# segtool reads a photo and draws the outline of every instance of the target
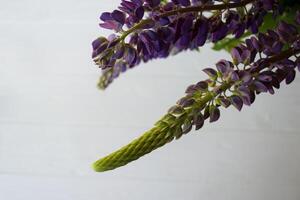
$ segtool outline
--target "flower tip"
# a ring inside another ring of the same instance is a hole
[[[96,164],[99,162],[97,161],[93,163],[91,167],[92,167],[92,169],[96,172],[103,172],[108,170],[103,167],[103,166]]]

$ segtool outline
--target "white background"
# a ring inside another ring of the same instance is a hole
[[[299,94],[300,79],[298,78],[289,86],[284,86],[273,96],[267,94],[259,95],[255,104],[239,112],[232,108],[222,111],[220,120],[213,124],[206,124],[204,128],[197,132],[193,131],[179,140],[175,141],[129,165],[110,172],[94,173],[90,167],[92,162],[124,145],[151,127],[160,116],[183,95],[185,88],[190,84],[206,78],[200,69],[213,65],[219,59],[228,56],[223,52],[214,52],[208,47],[202,49],[201,53],[187,52],[165,60],[158,60],[139,66],[123,75],[104,92],[97,89],[96,84],[101,71],[91,61],[91,41],[98,36],[109,34],[98,27],[100,13],[104,11],[112,11],[120,1],[102,0],[53,0],[49,1],[33,0],[0,1],[0,199],[7,200],[105,200],[151,200],[155,199],[172,200],[220,199],[225,200],[300,200],[300,125]]]

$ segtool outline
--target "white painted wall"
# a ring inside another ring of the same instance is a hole
[[[49,1],[33,0],[0,0],[0,152],[0,199],[7,200],[97,200],[101,199],[110,200],[145,200],[149,199],[180,200],[184,199],[227,200],[300,200],[300,159],[299,104],[300,96],[299,91],[300,81],[299,76],[291,86],[285,86],[273,96],[266,94],[259,96],[256,103],[250,108],[246,108],[240,113],[232,108],[222,112],[222,117],[216,124],[207,124],[201,131],[193,132],[179,140],[172,143],[131,164],[114,171],[103,173],[94,173],[89,166],[93,161],[127,143],[149,128],[178,98],[182,96],[186,86],[204,78],[201,68],[213,65],[218,59],[228,56],[223,53],[216,53],[207,48],[202,49],[201,54],[189,52],[164,60],[159,60],[141,65],[125,74],[117,80],[104,92],[97,90],[96,85],[100,72],[90,59],[91,41],[99,35],[108,34],[97,27],[99,13],[112,10],[118,5],[118,0],[92,0],[88,1],[56,0]]]

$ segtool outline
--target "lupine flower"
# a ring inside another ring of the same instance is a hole
[[[172,106],[164,116],[155,123],[154,127],[128,145],[113,153],[95,162],[93,166],[96,171],[104,171],[113,169],[127,164],[175,139],[179,138],[191,131],[193,127],[197,130],[203,127],[205,121],[216,122],[220,117],[221,108],[233,107],[241,111],[245,105],[249,106],[254,103],[256,96],[262,93],[274,94],[275,89],[279,89],[282,82],[289,84],[294,80],[296,73],[296,67],[300,72],[300,36],[299,32],[300,12],[297,12],[294,25],[281,20],[276,28],[259,33],[259,27],[263,22],[263,18],[269,11],[275,16],[283,12],[277,0],[252,0],[230,1],[221,9],[217,9],[224,5],[215,0],[174,0],[170,1],[146,0],[123,0],[118,11],[102,14],[101,18],[104,22],[104,27],[115,30],[120,35],[113,35],[107,38],[100,37],[93,42],[93,58],[103,71],[100,83],[100,88],[105,88],[122,72],[137,65],[142,61],[146,62],[156,58],[165,58],[171,54],[175,54],[188,49],[196,49],[205,44],[206,41],[216,42],[230,34],[237,38],[241,37],[246,30],[258,34],[247,38],[241,43],[232,48],[231,53],[232,60],[222,59],[213,66],[204,68],[203,72],[207,74],[208,79],[189,86],[185,90],[186,95],[177,101],[176,105]],[[220,15],[203,15],[204,8],[215,8]],[[244,6],[251,3],[246,12],[242,14],[235,8]],[[229,9],[230,5],[238,5]],[[125,40],[128,35],[130,41]]]
[[[119,34],[111,38],[107,38],[101,47],[93,45],[93,58],[98,66],[103,69],[112,67],[112,71],[118,71],[115,68],[115,63],[123,63],[127,69],[138,65],[141,61],[146,62],[152,59],[168,57],[171,54],[175,54],[188,49],[196,49],[204,45],[206,41],[217,42],[221,40],[228,35],[232,34],[237,38],[241,37],[246,30],[248,29],[255,33],[257,32],[258,28],[262,23],[263,16],[270,10],[269,1],[263,0],[244,0],[239,2],[240,6],[252,3],[244,18],[240,17],[238,11],[233,7],[227,10],[228,5],[224,3],[224,8],[219,8],[220,11],[224,13],[224,18],[219,16],[195,15],[195,12],[183,10],[188,7],[192,6],[201,13],[206,11],[213,6],[218,6],[222,5],[215,1],[200,1],[178,0],[166,3],[156,0],[149,1],[135,0],[127,1],[123,0],[117,11],[103,13],[100,18],[103,22],[99,25],[104,28],[111,29]],[[102,79],[108,84],[103,84],[104,89],[115,77],[107,77],[116,73],[105,73]],[[125,48],[121,46],[126,46],[125,53],[121,54],[116,48]],[[277,10],[277,3],[272,1],[272,9]],[[235,1],[233,0],[228,2],[235,6]],[[124,40],[128,37],[129,43]],[[247,22],[242,20],[247,18]],[[97,38],[93,43],[97,43]],[[277,49],[281,47],[278,44]],[[111,56],[117,54],[119,56]]]

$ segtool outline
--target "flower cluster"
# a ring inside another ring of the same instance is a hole
[[[280,22],[276,30],[269,30],[265,33],[261,33],[248,39],[242,44],[232,49],[231,54],[232,58],[232,62],[224,59],[216,63],[215,68],[205,68],[203,71],[210,77],[205,81],[201,81],[196,84],[190,85],[186,90],[187,95],[178,101],[176,106],[173,106],[169,111],[170,114],[178,115],[179,111],[186,112],[186,108],[192,107],[195,112],[191,112],[191,114],[182,125],[182,133],[186,133],[191,130],[193,124],[197,130],[203,126],[204,120],[209,118],[209,122],[214,122],[218,120],[220,116],[220,111],[218,107],[222,106],[226,108],[231,105],[240,111],[244,105],[250,106],[255,100],[256,94],[267,92],[274,95],[274,88],[279,89],[281,82],[284,81],[289,84],[294,80],[297,67],[300,73],[300,59],[298,56],[300,53],[300,49],[298,45],[300,41],[300,36],[296,26],[284,22]],[[203,104],[199,104],[207,94],[214,96],[210,100]],[[284,44],[290,48],[284,48]],[[198,109],[196,106],[202,105]]]
[[[238,38],[242,36],[246,31],[254,33],[257,33],[260,26],[266,13],[271,11],[275,14],[280,11],[277,0],[230,0],[225,3],[221,3],[217,0],[174,0],[170,1],[150,0],[122,0],[118,10],[102,13],[100,19],[104,22],[99,24],[101,27],[113,30],[117,33],[113,34],[107,38],[103,37],[98,38],[92,43],[93,49],[93,58],[95,62],[103,71],[103,75],[100,82],[100,88],[105,88],[122,72],[139,64],[141,61],[146,62],[152,59],[159,58],[164,58],[170,55],[189,49],[197,49],[205,44],[206,41],[216,42],[231,34]]]
[[[260,33],[247,39],[241,44],[231,50],[232,61],[226,60],[221,60],[215,64],[215,68],[206,68],[202,70],[208,75],[208,79],[189,86],[186,90],[186,96],[177,101],[177,104],[169,109],[167,114],[160,119],[153,128],[131,143],[117,151],[95,162],[93,166],[96,171],[104,171],[113,169],[127,164],[173,140],[178,138],[192,130],[193,125],[197,131],[203,126],[205,121],[214,122],[220,118],[220,107],[222,106],[226,108],[232,105],[239,111],[246,105],[249,106],[255,101],[256,95],[268,92],[274,95],[274,89],[278,89],[284,80],[288,85],[294,80],[297,67],[300,72],[300,34],[298,30],[300,29],[300,14],[298,11],[294,25],[281,21],[274,30],[269,30],[264,33]]]

